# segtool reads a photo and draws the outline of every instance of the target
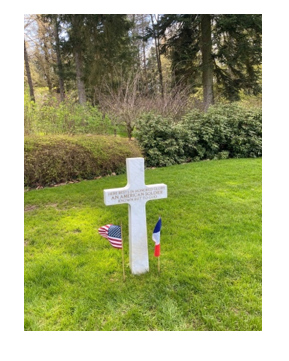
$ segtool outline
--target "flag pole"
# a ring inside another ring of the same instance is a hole
[[[121,232],[122,248],[122,258],[123,274],[123,279],[125,282],[125,276],[124,261],[124,256],[123,245],[124,241],[123,243],[122,230],[122,221],[121,224]]]

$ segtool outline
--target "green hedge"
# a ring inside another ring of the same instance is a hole
[[[195,110],[187,114],[178,122],[148,113],[138,120],[137,127],[136,137],[146,159],[147,166],[164,166],[186,162],[207,159],[242,158],[262,156],[262,111],[260,108],[256,109],[247,109],[237,104],[227,104],[225,105],[218,105],[210,107],[207,113]]]
[[[52,136],[26,136],[24,143],[24,184],[26,187],[49,186],[59,183],[64,182],[83,179],[92,179],[98,176],[102,176],[114,173],[119,174],[125,172],[125,159],[131,157],[140,157],[141,153],[135,142],[123,138],[111,136],[99,136],[95,135],[91,136],[75,136],[56,135]]]

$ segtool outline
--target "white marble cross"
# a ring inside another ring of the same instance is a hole
[[[147,201],[156,199],[167,198],[167,185],[163,184],[145,185],[144,172],[144,158],[126,158],[127,176],[127,184],[124,188],[119,188],[104,190],[104,203],[107,205],[113,205],[127,203],[129,204],[129,251],[130,267],[133,274],[140,274],[149,271],[149,269],[147,235],[146,214],[146,203]]]

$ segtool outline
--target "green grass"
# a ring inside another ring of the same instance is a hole
[[[169,198],[147,202],[147,220],[150,269],[148,273],[136,276],[130,273],[128,254],[128,205],[104,206],[102,190],[126,185],[126,176],[122,175],[51,188],[25,192],[25,330],[225,330],[262,330],[262,278],[261,175],[262,159],[231,159],[216,161],[206,161],[155,169],[146,170],[146,184],[167,183]],[[98,235],[97,230],[100,226],[110,223],[118,224],[121,220],[123,224],[126,282],[122,278],[121,251],[111,247],[108,241]],[[161,248],[161,274],[157,270],[157,259],[153,255],[154,245],[151,234],[160,213],[162,217]]]

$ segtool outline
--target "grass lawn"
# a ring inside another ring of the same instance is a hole
[[[237,330],[262,330],[262,159],[231,159],[227,160],[197,162],[157,169],[149,169],[145,171],[146,184],[165,183],[168,187],[168,198],[148,202],[146,207],[150,269],[148,273],[138,276],[130,274],[128,252],[128,205],[105,206],[103,202],[103,189],[126,186],[126,175],[114,176],[51,188],[25,192],[25,238],[24,242],[25,264],[25,330],[181,330]],[[126,281],[122,279],[121,251],[111,247],[107,240],[98,235],[97,228],[108,223],[118,224],[122,221],[123,227]],[[160,213],[162,217],[161,246],[161,273],[158,275],[157,260],[153,255],[154,245],[151,235]]]

